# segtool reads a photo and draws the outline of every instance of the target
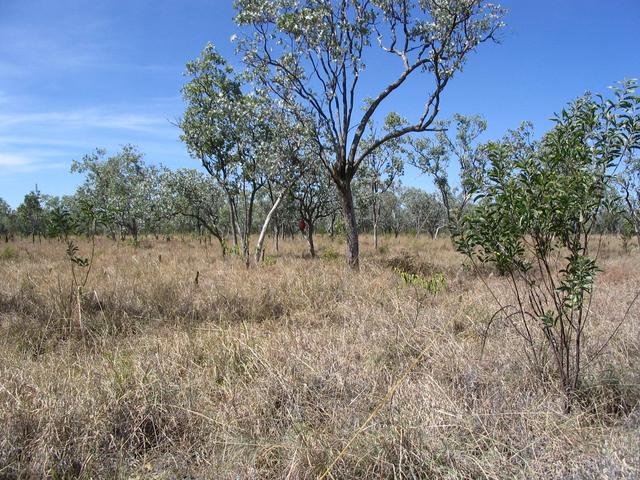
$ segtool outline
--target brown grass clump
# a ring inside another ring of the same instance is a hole
[[[372,252],[370,239],[365,238],[362,272],[354,274],[330,255],[314,260],[303,258],[304,241],[285,243],[274,264],[247,269],[239,258],[222,259],[216,246],[188,240],[148,241],[144,249],[100,239],[92,273],[81,297],[81,324],[77,317],[77,306],[64,300],[70,279],[63,243],[15,243],[0,264],[0,478],[315,478],[323,474],[351,439],[326,478],[633,478],[640,477],[640,328],[637,304],[607,348],[587,366],[579,406],[571,415],[562,414],[562,398],[553,379],[539,380],[531,372],[519,336],[507,325],[489,321],[496,308],[481,279],[466,267],[447,241],[407,238],[385,239],[384,254]],[[609,238],[593,302],[587,356],[596,352],[618,323],[639,287],[640,256],[625,254],[615,240]],[[402,281],[394,268],[421,275],[444,274],[447,286],[436,294],[422,295]],[[321,238],[319,251],[342,252],[341,243]],[[498,293],[503,286],[500,277],[488,272],[484,277]],[[389,388],[406,373],[406,379],[388,396]]]

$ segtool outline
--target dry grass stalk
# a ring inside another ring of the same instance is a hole
[[[519,336],[508,328],[486,327],[496,307],[481,281],[488,281],[495,292],[507,294],[503,279],[488,270],[478,279],[445,240],[403,238],[382,240],[384,254],[374,252],[371,238],[364,238],[362,272],[356,275],[325,251],[341,252],[341,242],[319,237],[319,260],[304,259],[305,239],[284,243],[275,262],[247,270],[239,257],[222,258],[217,246],[193,241],[145,241],[140,249],[98,238],[92,274],[80,297],[82,328],[71,328],[59,301],[58,274],[65,282],[64,246],[57,242],[13,244],[16,255],[0,261],[0,472],[2,478],[316,478],[329,468],[333,478],[636,478],[640,473],[640,328],[636,306],[605,350],[588,365],[579,407],[570,415],[562,414],[562,396],[552,380],[541,381],[531,373]],[[591,307],[593,342],[585,346],[588,358],[597,352],[637,292],[639,254],[626,254],[619,240],[606,238],[601,253],[603,268]],[[425,277],[441,271],[446,279],[446,291],[425,297],[416,316],[416,291],[393,270],[399,265]]]

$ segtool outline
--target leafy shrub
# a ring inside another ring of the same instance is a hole
[[[413,286],[422,289],[435,296],[441,292],[446,288],[446,280],[444,276],[441,272],[437,272],[429,278],[426,278],[418,274],[407,272],[399,268],[393,269],[401,278],[406,285]]]
[[[613,180],[613,174],[620,163],[640,147],[638,108],[640,97],[634,95],[636,83],[628,82],[616,90],[614,100],[588,95],[577,100],[555,118],[555,127],[538,143],[532,142],[527,128],[516,131],[501,142],[490,143],[486,150],[490,163],[486,178],[477,195],[479,205],[464,217],[461,230],[456,239],[456,247],[475,263],[495,265],[511,284],[513,295],[510,303],[500,304],[500,310],[527,342],[530,360],[538,372],[542,374],[545,353],[550,350],[566,399],[565,407],[568,412],[580,384],[583,337],[590,313],[588,306],[599,269],[591,249],[591,233],[600,212],[606,208],[606,193]],[[536,332],[542,332],[541,343]]]

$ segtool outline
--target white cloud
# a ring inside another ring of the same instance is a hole
[[[179,131],[170,121],[165,112],[177,103],[177,98],[151,99],[130,112],[123,106],[108,105],[89,108],[49,111],[20,110],[14,111],[7,108],[0,110],[0,153],[0,175],[41,171],[55,168],[68,169],[72,159],[77,159],[98,147],[104,147],[111,151],[127,143],[135,144],[148,154],[151,161],[162,162],[172,161],[173,157],[186,155],[179,141]]]
[[[0,127],[6,127],[22,125],[28,125],[32,127],[46,125],[56,129],[63,128],[100,128],[116,130],[129,130],[145,132],[150,132],[169,125],[168,120],[157,114],[119,112],[100,109],[82,109],[78,110],[43,112],[31,112],[0,114]]]
[[[22,156],[13,154],[0,153],[0,167],[20,167],[25,166],[30,164],[31,162],[30,160]]]
[[[39,154],[7,153],[0,153],[0,173],[5,174],[24,173],[28,173],[54,169],[68,168],[68,163],[59,161],[55,159],[55,155],[50,156],[44,151]]]

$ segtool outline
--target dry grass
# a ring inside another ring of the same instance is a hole
[[[217,247],[190,241],[145,241],[140,249],[102,239],[82,303],[82,328],[73,302],[64,300],[70,275],[61,242],[19,243],[0,247],[0,478],[312,478],[319,477],[375,408],[382,407],[331,469],[332,478],[638,478],[640,474],[640,308],[635,306],[612,343],[586,369],[581,405],[570,415],[562,415],[562,399],[552,380],[540,381],[531,374],[519,337],[507,326],[494,325],[488,332],[483,358],[479,356],[484,333],[495,306],[479,278],[466,269],[447,241],[407,238],[385,239],[384,254],[372,254],[370,238],[363,238],[363,266],[360,274],[351,273],[330,252],[342,252],[342,244],[319,238],[325,259],[305,259],[302,239],[285,243],[275,264],[247,270],[238,258],[221,259]],[[626,255],[615,239],[606,239],[601,255],[603,267],[593,304],[587,352],[595,352],[618,322],[639,286],[639,254]],[[395,265],[427,276],[439,270],[447,279],[446,292],[419,296],[392,271]],[[417,365],[386,403],[381,403],[390,388],[420,355]],[[485,278],[500,292],[502,280],[488,272]]]

